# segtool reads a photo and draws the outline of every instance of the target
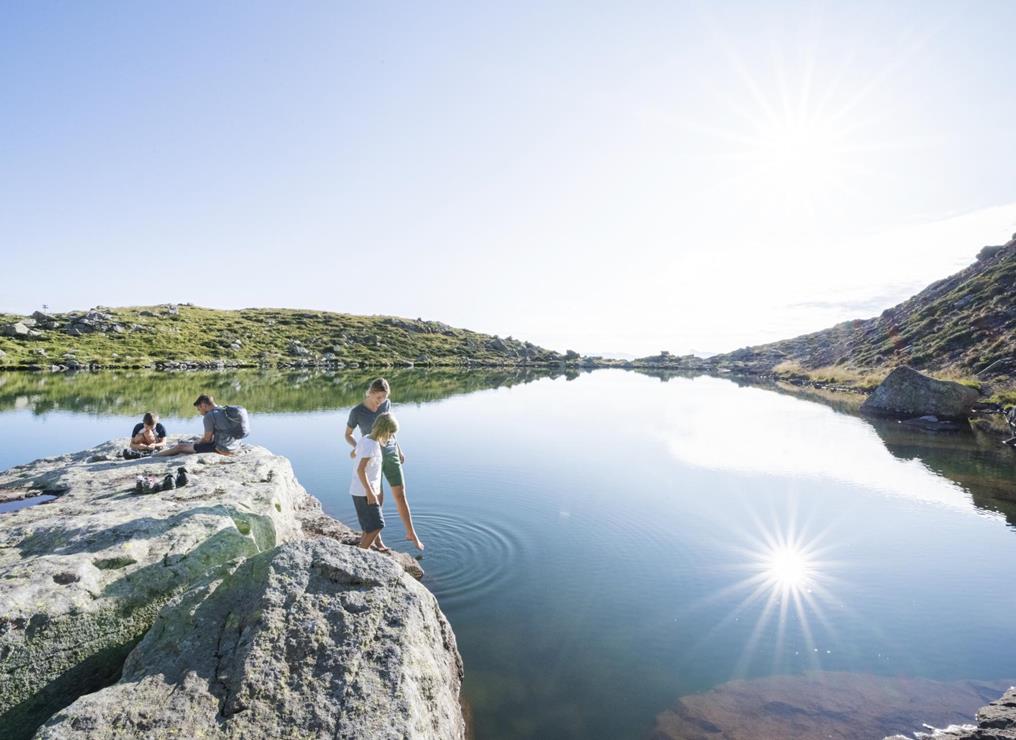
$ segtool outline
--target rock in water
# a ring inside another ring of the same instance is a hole
[[[248,560],[216,586],[190,592],[163,610],[155,624],[127,660],[120,683],[82,698],[52,718],[37,734],[40,739],[131,737],[279,738],[290,737],[462,739],[466,733],[459,698],[462,667],[453,634],[433,595],[389,559],[324,538],[286,544]]]
[[[874,390],[861,407],[862,411],[908,418],[932,415],[942,419],[965,419],[979,396],[979,391],[959,383],[937,380],[906,366],[894,369],[878,387]]]
[[[919,731],[914,733],[913,737],[919,740],[1016,740],[1016,688],[1010,688],[1002,697],[979,709],[976,715],[976,724],[951,725],[945,728],[932,728],[925,723],[924,728],[929,731]],[[884,740],[912,740],[908,735],[895,735]]]

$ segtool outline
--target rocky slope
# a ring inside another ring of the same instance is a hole
[[[39,461],[0,473],[0,493],[7,499],[45,491],[58,497],[51,502],[0,515],[0,726],[10,738],[30,737],[38,726],[74,700],[123,679],[108,691],[131,694],[131,717],[103,714],[103,700],[92,697],[47,731],[51,737],[104,737],[104,723],[135,723],[132,736],[145,736],[146,721],[165,729],[183,717],[162,716],[145,698],[173,696],[191,706],[187,713],[206,736],[252,736],[245,723],[251,718],[340,728],[364,706],[361,688],[389,692],[383,719],[395,727],[421,727],[425,717],[442,728],[424,737],[460,737],[461,713],[447,708],[457,706],[461,667],[453,636],[432,595],[404,574],[422,575],[413,558],[391,559],[345,546],[356,534],[323,513],[319,503],[299,485],[287,460],[255,446],[232,458],[205,455],[126,462],[114,457],[126,439],[78,453]],[[131,492],[138,473],[163,475],[185,462],[192,475],[188,486],[147,496]],[[324,701],[321,690],[328,694],[330,720],[298,713],[289,703]],[[330,666],[327,687],[307,685],[307,677]],[[412,628],[420,640],[408,643],[396,634],[398,623]],[[234,722],[244,702],[259,709]],[[325,622],[342,626],[343,632],[320,632]]]
[[[440,322],[385,316],[360,316],[319,311],[256,308],[232,311],[171,304],[158,306],[119,308],[96,307],[90,310],[65,313],[34,312],[31,316],[0,314],[0,369],[73,369],[107,367],[147,367],[170,368],[262,366],[282,367],[386,365],[489,366],[573,362],[579,358],[575,353],[560,354],[520,340],[487,335],[453,327]]]
[[[936,282],[908,300],[871,319],[849,321],[821,331],[778,342],[745,348],[706,359],[664,354],[635,361],[634,366],[663,367],[696,371],[724,371],[760,375],[806,376],[839,380],[844,384],[873,387],[890,368],[907,365],[923,371],[973,379],[990,380],[1001,386],[1016,386],[1016,356],[1013,352],[1013,341],[1016,334],[1016,235],[1007,244],[982,249],[974,263],[960,272]]]

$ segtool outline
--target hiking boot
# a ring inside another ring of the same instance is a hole
[[[176,477],[175,484],[176,488],[182,487],[188,484],[189,480],[186,469],[185,467],[179,467]]]
[[[145,486],[147,485],[147,481],[143,476],[139,475],[136,480],[136,484],[133,491],[137,494],[145,493]]]
[[[175,487],[173,476],[171,473],[167,473],[162,482],[161,487],[163,491],[173,490]]]

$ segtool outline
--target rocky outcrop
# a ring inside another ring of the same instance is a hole
[[[951,725],[941,729],[925,725],[926,731],[915,732],[912,738],[906,735],[895,735],[884,740],[1016,740],[1016,688],[1010,688],[1003,696],[978,710],[976,716],[976,724]]]
[[[325,538],[287,544],[249,559],[214,588],[191,591],[160,613],[158,620],[127,660],[120,683],[82,698],[50,720],[35,737],[44,739],[132,737],[276,738],[290,737],[463,738],[465,721],[457,698],[462,669],[453,635],[432,594],[390,560]]]
[[[989,379],[1003,386],[1016,386],[1016,372],[998,360],[1012,358],[1012,338],[1016,325],[1016,242],[1016,237],[1002,245],[983,248],[970,266],[930,285],[912,297],[872,318],[850,320],[817,332],[710,358],[710,365],[744,364],[743,373],[769,375],[780,363],[790,362],[806,371],[833,368],[862,375],[867,372],[907,365],[929,371],[949,370],[955,373]]]
[[[865,401],[860,410],[865,412],[911,418],[929,415],[941,419],[966,419],[979,397],[977,390],[959,383],[937,380],[908,367],[901,367],[893,370]]]
[[[124,461],[116,457],[126,439],[82,452],[39,461],[0,473],[0,489],[14,496],[28,492],[58,494],[52,502],[0,515],[0,726],[10,738],[28,737],[48,717],[81,695],[98,690],[116,680],[126,657],[151,627],[161,609],[184,592],[211,588],[248,559],[282,544],[325,536],[352,543],[356,534],[324,514],[319,503],[300,486],[288,461],[256,446],[230,458],[212,454]],[[137,474],[152,474],[159,478],[185,464],[191,473],[188,486],[147,496],[132,493]],[[403,555],[398,563],[418,576],[422,571],[413,559]]]

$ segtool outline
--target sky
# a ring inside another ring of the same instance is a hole
[[[62,2],[0,3],[0,312],[186,302],[221,308],[272,306],[420,317],[584,353],[718,352],[813,331],[846,319],[869,317],[971,262],[982,245],[1004,243],[1016,231],[1015,61],[1010,50],[1016,2],[967,2],[461,2]]]

